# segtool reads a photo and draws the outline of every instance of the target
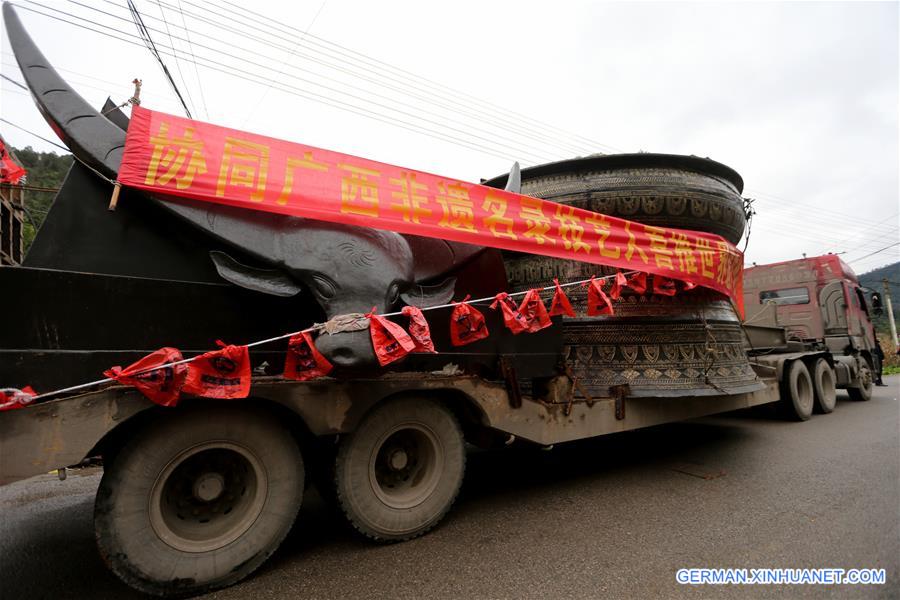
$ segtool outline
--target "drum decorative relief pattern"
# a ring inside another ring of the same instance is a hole
[[[563,318],[565,362],[583,389],[593,397],[609,397],[609,387],[628,383],[632,396],[687,396],[743,393],[761,387],[743,348],[744,336],[738,316],[725,296],[699,287],[672,297],[626,291],[615,304],[615,316]],[[722,235],[734,243],[739,240],[746,224],[738,186],[720,175],[672,168],[652,168],[646,156],[640,156],[641,168],[596,169],[601,158],[584,159],[585,171],[578,171],[579,160],[566,161],[564,172],[541,173],[531,178],[527,169],[522,172],[522,193],[648,224],[702,230]],[[519,291],[551,285],[554,277],[563,282],[613,274],[615,270],[587,263],[516,253],[503,253],[511,291]],[[578,315],[586,315],[586,292],[578,287],[565,289]],[[689,156],[691,165],[704,161]]]

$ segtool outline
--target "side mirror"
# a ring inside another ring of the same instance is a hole
[[[879,316],[883,314],[883,307],[881,299],[880,294],[874,292],[871,297],[871,302],[874,314]]]

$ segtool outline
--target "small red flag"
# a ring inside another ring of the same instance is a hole
[[[518,307],[506,291],[496,294],[494,302],[490,306],[491,309],[495,309],[499,306],[501,309],[505,326],[514,334],[518,334],[528,330],[529,324],[519,312]]]
[[[647,274],[642,272],[634,274],[627,279],[628,286],[638,294],[644,294],[647,290]]]
[[[674,296],[677,292],[675,281],[669,278],[655,274],[653,276],[653,293],[659,295]]]
[[[565,315],[571,317],[575,316],[574,310],[570,302],[559,283],[558,279],[554,278],[554,282],[556,287],[549,314],[550,316]]]
[[[216,342],[222,349],[208,352],[195,359],[190,363],[183,391],[199,396],[211,398],[226,399],[244,398],[248,396],[251,383],[251,372],[248,346],[225,345],[221,340]]]
[[[528,325],[527,332],[534,333],[552,325],[552,322],[545,306],[540,296],[540,290],[533,289],[528,291],[519,307],[518,311],[525,320]]]
[[[588,316],[612,315],[614,312],[611,300],[602,289],[605,280],[598,280],[592,277],[587,283],[588,289],[588,308],[587,312]]]
[[[409,317],[410,321],[408,331],[410,336],[415,343],[415,348],[412,352],[427,353],[436,353],[433,342],[431,338],[429,325],[423,313],[418,307],[412,306],[406,306],[401,310],[402,314]]]
[[[315,348],[312,338],[308,332],[302,332],[290,338],[287,350],[283,378],[304,381],[327,375],[333,368],[332,364]]]
[[[0,390],[0,411],[12,410],[26,407],[32,403],[35,397],[39,395],[31,386],[26,386],[21,389],[11,388],[7,388]]]
[[[687,281],[683,281],[684,286],[684,290],[687,291],[694,289],[699,286],[695,283]]]
[[[621,271],[617,271],[613,283],[609,296],[614,300],[620,299],[622,290],[629,284],[626,277]]]
[[[415,349],[417,345],[402,327],[386,318],[374,314],[375,306],[366,316],[370,321],[370,334],[377,359],[380,365],[384,366],[402,358]]]
[[[450,323],[450,329],[451,341],[454,346],[461,346],[466,345],[487,337],[489,334],[483,314],[475,308],[466,303],[470,296],[467,295],[463,301],[456,304],[451,314]]]
[[[183,357],[179,350],[171,347],[164,347],[144,357],[127,367],[114,366],[103,372],[106,376],[123,385],[133,386],[154,403],[167,407],[174,406],[178,403],[182,387],[185,382],[188,370],[187,364],[173,366],[169,364],[181,361]]]

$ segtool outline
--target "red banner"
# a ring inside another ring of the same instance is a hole
[[[646,225],[540,199],[330,151],[173,116],[135,106],[133,110],[118,180],[122,185],[226,205],[456,241],[652,273],[704,286],[728,295],[742,313],[742,254],[737,248],[717,235]]]

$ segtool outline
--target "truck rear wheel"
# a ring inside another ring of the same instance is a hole
[[[301,454],[291,433],[274,417],[263,412],[235,406],[220,405],[213,408],[177,410],[166,421],[154,423],[138,433],[106,467],[95,503],[95,532],[100,553],[112,570],[126,583],[143,592],[160,596],[196,594],[236,583],[260,566],[278,547],[293,524],[303,498],[304,470]]]
[[[350,523],[365,536],[378,541],[402,541],[422,535],[440,521],[453,504],[462,482],[466,459],[463,435],[455,417],[447,408],[436,402],[419,398],[401,398],[378,406],[368,415],[354,432],[341,440],[335,463],[335,486],[339,503]]]
[[[873,390],[873,381],[871,369],[865,363],[860,369],[858,379],[857,387],[847,387],[849,397],[855,401],[867,401],[871,399]]]
[[[836,403],[836,387],[834,371],[825,359],[820,358],[815,361],[813,368],[812,377],[814,390],[815,402],[815,408],[817,412],[824,413],[830,413],[834,410]]]
[[[781,401],[784,412],[789,419],[805,421],[811,417],[814,403],[814,391],[812,381],[808,370],[802,361],[794,359],[787,368],[787,372],[782,382]]]

